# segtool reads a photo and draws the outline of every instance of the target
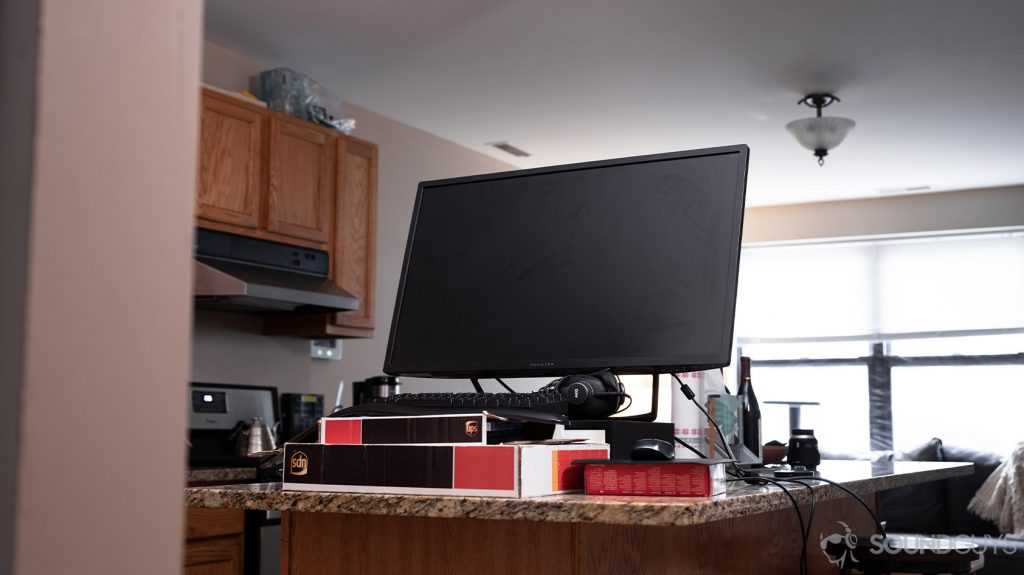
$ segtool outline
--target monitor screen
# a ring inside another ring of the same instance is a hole
[[[729,365],[734,315],[748,155],[748,148],[742,145],[425,182],[419,186],[384,367],[386,374],[435,377],[459,377],[564,375],[609,369],[617,373],[650,373],[714,368]]]

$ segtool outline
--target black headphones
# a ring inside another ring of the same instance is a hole
[[[570,375],[554,381],[551,385],[569,402],[569,416],[573,419],[603,419],[619,411],[626,397],[629,397],[619,379],[611,371],[603,371],[588,375]]]

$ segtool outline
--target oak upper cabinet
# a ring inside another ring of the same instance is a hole
[[[211,91],[204,91],[202,101],[199,168],[197,187],[196,214],[198,219],[247,228],[258,228],[262,190],[262,165],[265,116],[258,106],[247,104]]]
[[[361,306],[358,310],[335,314],[333,324],[343,329],[338,334],[353,337],[369,337],[373,336],[376,239],[376,200],[377,148],[374,144],[351,137],[341,137],[338,146],[338,186],[335,209],[335,236],[333,276],[336,282],[343,288],[359,298]]]
[[[330,131],[303,121],[275,115],[270,118],[268,206],[266,227],[269,232],[325,244],[330,240],[331,211],[334,186],[335,146],[338,136]]]
[[[328,251],[331,243],[332,211],[334,200],[337,132],[272,111],[239,98],[203,88],[202,101],[199,170],[196,200],[197,226]]]
[[[264,108],[240,98],[203,88],[202,97],[201,133],[196,218],[196,226],[325,251],[330,255],[332,279],[360,300],[360,310],[335,314],[283,314],[265,317],[264,333],[318,338],[373,337],[376,236],[376,207],[378,154],[377,145]]]
[[[331,274],[334,281],[360,300],[360,308],[354,311],[332,314],[285,314],[270,316],[264,320],[264,334],[289,335],[313,338],[368,338],[374,336],[375,314],[375,303],[377,187],[378,150],[376,145],[356,138],[338,135],[331,250]]]

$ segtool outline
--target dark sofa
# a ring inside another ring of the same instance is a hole
[[[880,519],[887,522],[887,531],[892,533],[932,535],[941,534],[974,541],[985,549],[985,567],[979,572],[983,575],[1024,575],[1024,541],[1001,539],[998,529],[994,524],[979,518],[967,510],[968,504],[983,483],[1001,462],[1001,456],[943,444],[939,439],[933,439],[921,447],[906,453],[897,455],[897,459],[924,461],[958,461],[975,463],[974,475],[886,491],[879,494]]]

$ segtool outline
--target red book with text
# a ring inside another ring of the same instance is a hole
[[[602,460],[577,462],[584,465],[584,483],[586,495],[619,495],[689,497],[706,497],[724,492],[726,485],[725,462],[709,460],[679,460],[659,462],[650,461]]]

